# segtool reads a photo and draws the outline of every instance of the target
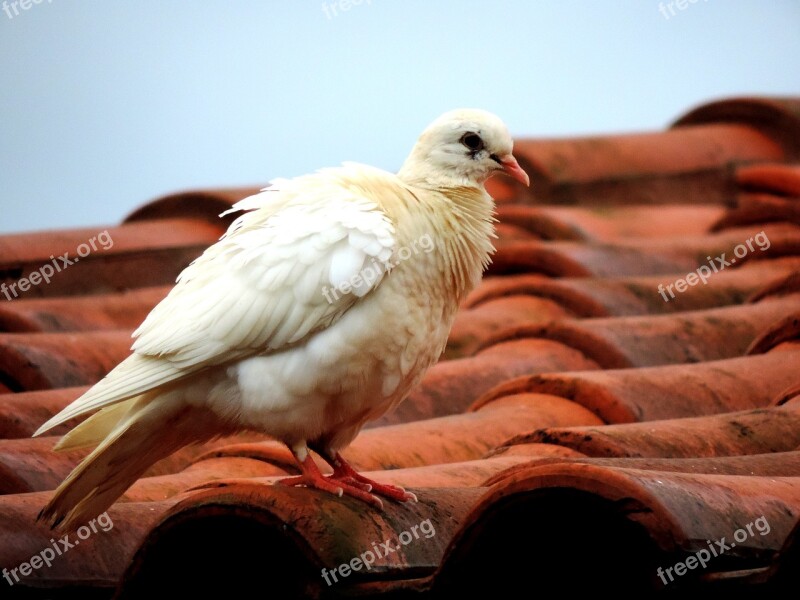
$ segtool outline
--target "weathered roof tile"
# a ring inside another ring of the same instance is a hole
[[[797,376],[800,303],[800,99],[740,98],[710,103],[687,113],[669,131],[558,140],[516,140],[515,151],[534,182],[530,189],[498,177],[487,184],[498,200],[498,249],[489,273],[459,312],[445,356],[397,410],[369,425],[343,454],[375,479],[414,488],[420,503],[388,503],[381,513],[350,499],[273,484],[297,468],[289,449],[260,435],[244,434],[181,450],[153,467],[107,511],[114,527],[96,532],[46,569],[36,569],[10,589],[23,597],[138,597],[151,593],[242,595],[256,585],[280,597],[511,595],[535,579],[537,590],[562,589],[565,581],[580,591],[648,594],[665,589],[660,576],[718,540],[754,530],[712,563],[667,583],[668,590],[739,591],[748,587],[774,594],[795,583],[800,559],[800,380]],[[132,331],[190,261],[221,235],[233,217],[217,215],[259,188],[188,191],[159,198],[138,208],[118,227],[0,236],[0,399],[0,567],[13,569],[56,541],[35,518],[54,488],[88,450],[54,453],[54,438],[27,437],[129,353]],[[328,585],[322,574],[415,529],[418,535],[366,568]],[[432,536],[420,535],[422,523],[430,523]],[[526,552],[508,552],[524,539]],[[752,528],[769,522],[769,532]]]

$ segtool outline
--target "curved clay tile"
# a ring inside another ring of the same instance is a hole
[[[15,391],[29,391],[91,384],[98,381],[120,362],[129,355],[131,342],[129,331],[115,331],[62,333],[0,334],[0,380]]]
[[[367,425],[373,427],[419,420],[458,413],[464,410],[482,394],[501,382],[520,375],[559,371],[588,370],[599,368],[598,364],[578,350],[568,347],[561,343],[543,339],[510,340],[488,347],[471,357],[444,361],[433,366],[424,376],[419,386],[410,393],[409,397],[392,411]]]
[[[791,285],[780,283],[800,270],[800,257],[786,257],[777,259],[749,263],[737,269],[725,269],[708,278],[705,285],[690,286],[673,298],[667,293],[667,303],[658,291],[675,282],[675,275],[607,278],[552,278],[539,275],[515,275],[486,277],[468,297],[458,318],[468,321],[472,314],[469,310],[491,301],[510,296],[528,295],[548,300],[580,317],[596,317],[655,314],[712,308],[758,300],[757,291],[770,289],[774,285],[780,287],[775,293],[783,295],[800,290],[800,283],[795,290]]]
[[[518,202],[520,197],[524,197],[528,194],[523,186],[511,178],[503,177],[492,177],[485,182],[485,188],[492,197],[497,205],[512,203]]]
[[[789,199],[763,194],[738,194],[736,207],[730,209],[712,225],[711,231],[719,232],[730,228],[769,223],[782,222],[800,225],[800,199]]]
[[[520,394],[499,399],[474,412],[457,414],[396,425],[365,429],[342,454],[358,469],[373,471],[468,461],[478,459],[513,435],[520,434],[536,427],[558,426],[570,424],[603,424],[600,419],[586,409],[566,399],[539,394]],[[248,457],[270,462],[279,466],[294,465],[286,448],[272,441],[218,448],[212,455],[218,457]]]
[[[750,295],[747,300],[750,302],[755,302],[771,296],[780,296],[800,292],[800,266],[784,277],[765,285]],[[759,270],[776,261],[770,261],[758,264]]]
[[[733,122],[748,125],[768,136],[780,144],[783,150],[782,155],[789,159],[800,159],[800,105],[800,100],[788,97],[742,97],[726,99],[705,103],[690,111],[675,122],[671,127],[678,128],[706,126],[717,123],[723,124]]]
[[[479,597],[490,589],[500,597],[534,579],[542,589],[556,589],[571,577],[570,588],[597,594],[612,591],[633,597],[649,597],[654,591],[679,590],[709,582],[707,578],[723,573],[730,579],[743,576],[738,572],[770,566],[791,532],[800,513],[800,477],[753,477],[652,471],[561,462],[520,471],[492,486],[464,520],[466,526],[455,536],[435,578],[434,590],[444,598],[469,590]],[[510,552],[515,540],[526,540],[524,553]],[[547,515],[533,520],[529,515]],[[684,561],[684,569],[674,567]]]
[[[71,471],[92,449],[83,449],[55,452],[53,448],[59,438],[55,437],[29,438],[0,440],[0,494],[16,494],[55,489]],[[184,447],[156,463],[145,473],[146,477],[175,473],[184,469],[196,459],[214,449],[233,444],[263,440],[265,436],[250,434],[241,434],[233,436],[222,437],[208,443]]]
[[[516,326],[500,332],[485,342],[485,348],[512,340],[533,339],[546,339],[555,341],[577,350],[606,369],[654,366],[724,359],[743,355],[756,337],[767,327],[796,309],[798,298],[794,295],[754,304],[672,314],[577,320],[561,320],[542,326]]]
[[[145,478],[136,482],[118,501],[149,501],[165,498],[190,489],[220,487],[240,482],[245,478],[261,480],[265,483],[273,483],[287,474],[297,474],[296,464],[273,464],[271,449],[267,443],[227,446],[220,451],[209,453],[210,457],[199,457],[196,462],[177,474]],[[387,471],[380,467],[376,470],[361,472],[367,476],[388,484],[406,487],[470,487],[483,486],[485,481],[516,465],[523,465],[531,461],[528,455],[507,452],[500,456],[454,462],[425,464],[420,466],[395,468],[394,463]],[[347,452],[348,459],[355,464],[375,464],[369,455],[369,446],[376,439],[365,432],[363,440]],[[577,455],[562,448],[539,443],[539,456],[568,456]],[[323,462],[319,468],[326,473],[331,471]]]
[[[800,228],[790,224],[779,223],[744,227],[691,237],[678,237],[663,239],[631,238],[608,243],[545,242],[537,241],[510,243],[499,248],[486,272],[493,275],[510,273],[531,272],[554,276],[585,277],[589,276],[608,277],[666,274],[688,274],[706,265],[710,275],[715,272],[718,257],[729,266],[740,266],[749,261],[800,253]]]
[[[703,474],[790,477],[800,476],[800,451],[737,456],[690,458],[593,458],[580,456],[570,457],[549,456],[540,454],[543,444],[521,444],[510,447],[506,447],[494,454],[493,458],[508,456],[522,457],[527,455],[528,459],[497,473],[482,483],[486,486],[491,486],[517,473],[543,465],[569,463],[574,464],[587,464],[596,466],[645,470]],[[532,450],[527,450],[525,446],[532,446]],[[511,450],[518,450],[513,455]]]
[[[283,476],[297,473],[296,469],[285,470],[271,463],[251,458],[231,456],[219,458],[200,458],[179,472],[140,478],[115,502],[151,502],[173,497],[190,489],[203,485],[209,485],[213,482],[235,478],[261,478]]]
[[[800,164],[760,164],[739,166],[736,170],[735,179],[737,184],[746,191],[771,194],[781,196],[800,198]]]
[[[518,444],[500,446],[487,453],[486,457],[490,458],[498,455],[509,456],[509,455],[527,457],[529,461],[538,463],[539,461],[552,459],[556,461],[567,458],[587,458],[584,454],[568,447],[545,443],[520,443]]]
[[[800,345],[796,345],[784,352],[684,365],[671,365],[659,367],[546,374],[522,377],[505,382],[494,388],[477,400],[472,409],[479,408],[494,399],[521,393],[535,393],[555,395],[575,402],[592,411],[608,423],[622,423],[699,416],[770,406],[775,396],[798,380],[797,367],[800,362]]]
[[[409,488],[442,488],[485,487],[485,483],[516,467],[521,467],[530,462],[529,457],[510,454],[500,456],[454,463],[434,464],[415,467],[373,471],[360,471],[369,478],[379,480],[381,483]],[[251,476],[248,480],[235,471],[230,474],[231,479],[226,479],[220,472],[220,477],[212,478],[191,490],[226,487],[231,485],[261,483],[274,485],[282,476]],[[152,492],[148,488],[144,500],[149,500]],[[179,491],[187,491],[186,487]],[[138,482],[144,484],[146,480]],[[154,492],[160,488],[153,488]],[[136,486],[130,490],[135,491]],[[130,491],[126,496],[130,497]]]
[[[272,440],[266,440],[256,443],[232,443],[212,449],[198,457],[198,461],[220,458],[246,458],[263,462],[287,472],[299,471],[296,460],[290,450],[282,443]],[[328,472],[323,461],[320,466],[321,470]]]
[[[226,228],[235,219],[235,215],[230,215],[220,218],[220,214],[229,209],[238,201],[259,192],[264,186],[258,187],[229,188],[192,190],[166,195],[151,201],[138,208],[124,219],[124,223],[143,221],[173,219],[195,219],[202,220],[222,228]]]
[[[88,387],[75,387],[71,388],[62,388],[40,391],[0,394],[0,439],[21,438],[29,437],[45,422],[86,391]],[[76,425],[82,419],[74,419],[53,429],[50,434],[55,435],[65,434]]]
[[[81,526],[87,528],[66,534],[53,532],[48,526],[36,522],[36,517],[50,494],[46,493],[0,496],[0,565],[7,569],[14,585],[10,597],[89,598],[110,596],[138,547],[161,516],[176,500],[147,503],[118,503],[94,521]],[[12,573],[11,569],[28,562],[47,548],[53,548],[53,558],[25,576],[21,572]],[[20,578],[19,582],[14,581],[15,576]],[[7,586],[5,579],[1,584]]]
[[[387,483],[407,488],[444,488],[467,487],[484,487],[486,481],[498,474],[516,465],[521,465],[528,462],[528,457],[507,455],[455,463],[436,464],[410,468],[370,472],[367,476]]]
[[[45,438],[0,440],[0,495],[17,494],[53,489],[66,477],[79,461],[87,455],[89,451],[77,450],[56,453],[52,449],[58,438],[44,437]]]
[[[522,273],[537,273],[555,277],[608,277],[676,273],[693,270],[698,266],[689,253],[665,255],[655,249],[624,247],[592,243],[531,241],[511,243],[498,248],[486,272],[487,275],[494,275]]]
[[[800,311],[795,310],[783,316],[775,319],[770,323],[764,327],[757,337],[751,343],[747,351],[748,354],[758,354],[770,351],[770,350],[783,343],[795,340],[800,339]],[[797,300],[800,294],[795,294],[788,297],[795,299],[795,309],[798,305]],[[766,304],[776,301],[775,299],[769,299],[763,302]]]
[[[724,209],[716,206],[672,205],[654,207],[650,205],[635,205],[616,207],[612,210],[607,207],[581,207],[535,206],[523,204],[499,204],[496,213],[502,223],[509,223],[525,229],[534,237],[543,240],[594,240],[613,241],[621,238],[632,237],[657,238],[704,234],[724,213]]]
[[[584,282],[594,283],[608,280],[597,280],[588,278],[565,278],[557,279],[535,274],[522,274],[503,276],[486,276],[465,300],[460,315],[485,303],[504,298],[525,295],[533,296],[549,300],[580,316],[609,316],[608,308],[593,298],[590,287],[587,293],[581,285]]]
[[[357,500],[336,497],[313,490],[258,484],[238,484],[226,488],[204,490],[187,495],[169,510],[138,550],[121,583],[118,598],[139,598],[150,593],[192,595],[220,591],[240,597],[264,584],[264,564],[275,574],[269,585],[269,594],[279,598],[299,598],[318,597],[322,594],[373,594],[399,588],[412,589],[420,585],[419,578],[432,572],[438,566],[449,541],[482,492],[480,488],[426,489],[419,491],[419,502],[400,504],[386,501],[383,511],[370,510]],[[392,551],[381,552],[381,545],[386,543]],[[328,570],[328,586],[322,574],[323,568]],[[362,560],[371,562],[367,570]]]
[[[576,463],[619,468],[626,468],[658,471],[728,475],[747,475],[789,477],[800,476],[800,451],[781,452],[738,456],[724,456],[689,458],[617,457],[587,457],[578,452],[563,455],[542,453],[541,448],[549,444],[533,443],[501,447],[491,454],[492,459],[506,456],[527,457],[527,461],[519,463],[499,472],[484,482],[484,486],[491,486],[509,476],[532,467],[564,463]]]
[[[780,593],[784,593],[788,590],[796,590],[800,584],[800,536],[800,518],[792,531],[787,537],[774,565],[759,579],[768,583],[765,587],[766,594],[772,594],[775,598]]]
[[[778,223],[747,225],[718,232],[711,232],[695,236],[678,236],[671,238],[651,240],[634,238],[615,241],[619,246],[655,250],[667,254],[679,256],[684,253],[692,255],[698,265],[719,264],[717,258],[724,255],[729,264],[725,268],[737,268],[752,260],[760,260],[792,254],[790,249],[796,247],[800,241],[800,228],[792,224]],[[712,275],[717,273],[710,269]]]
[[[783,406],[699,417],[609,425],[602,427],[578,427],[542,429],[509,440],[505,445],[524,443],[548,443],[561,445],[593,457],[646,457],[681,458],[746,455],[795,450],[800,443],[800,403],[790,403]]]
[[[536,238],[523,228],[514,225],[500,222],[495,224],[495,231],[497,238],[493,243],[495,247],[498,247],[507,244],[522,241],[528,241]]]
[[[783,390],[772,399],[771,406],[780,406],[792,403],[800,403],[800,383],[796,383]]]
[[[149,312],[169,291],[169,287],[155,287],[132,290],[116,293],[81,296],[34,299],[22,299],[0,304],[0,332],[53,332],[119,329],[134,329],[142,322]]]
[[[543,323],[573,315],[564,304],[545,298],[519,294],[521,295],[503,297],[488,301],[468,310],[462,310],[457,314],[448,338],[445,354],[440,360],[448,360],[474,355],[486,339],[492,336],[496,331],[506,328],[512,323]]]
[[[2,292],[1,301],[63,295],[77,295],[108,292],[140,287],[174,284],[176,276],[209,245],[218,239],[224,229],[196,220],[163,220],[137,223],[102,230],[88,229],[41,232],[0,236],[0,283],[6,284]]]
[[[759,161],[780,161],[786,158],[787,150],[769,134],[747,124],[713,123],[652,133],[541,140],[520,139],[515,141],[514,153],[531,178],[530,189],[501,182],[500,199],[539,204],[591,205],[602,204],[723,204],[731,188],[729,164]]]
[[[498,204],[496,211],[496,215],[501,224],[509,224],[522,229],[529,233],[529,237],[542,240],[570,240],[579,241],[592,239],[595,235],[576,225],[569,223],[565,218],[560,218],[544,207],[538,207],[522,204]]]

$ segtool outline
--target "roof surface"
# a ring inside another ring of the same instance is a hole
[[[533,181],[529,190],[502,178],[489,181],[498,203],[498,251],[482,283],[459,312],[445,355],[399,409],[368,425],[344,455],[380,481],[408,486],[418,495],[419,503],[386,503],[382,513],[354,500],[307,489],[271,486],[277,477],[297,472],[290,453],[280,444],[255,435],[239,435],[181,451],[154,466],[102,518],[61,540],[34,519],[49,495],[86,452],[53,453],[54,437],[31,439],[33,431],[129,354],[130,333],[168,290],[183,267],[223,233],[228,223],[216,216],[253,189],[202,190],[167,196],[142,206],[119,226],[0,236],[0,451],[0,586],[2,598],[135,598],[154,593],[225,593],[237,598],[257,589],[261,597],[442,597],[461,592],[501,598],[517,589],[652,591],[756,589],[768,593],[797,584],[800,557],[800,98],[738,98],[709,103],[686,114],[666,131],[584,138],[516,140],[515,153]]]

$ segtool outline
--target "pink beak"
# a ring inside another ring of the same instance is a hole
[[[528,175],[520,166],[517,160],[511,153],[500,158],[500,163],[502,166],[504,172],[514,179],[518,181],[526,186],[530,186],[530,180]]]

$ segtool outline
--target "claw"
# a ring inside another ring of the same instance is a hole
[[[416,502],[417,498],[415,494],[405,491],[402,487],[375,482],[359,473],[337,453],[333,458],[322,455],[333,467],[333,473],[326,476],[322,474],[310,454],[306,453],[302,461],[295,453],[302,470],[302,475],[288,477],[278,480],[278,484],[288,486],[304,486],[321,490],[341,497],[345,495],[358,499],[379,509],[383,509],[383,503],[379,496],[402,502],[412,500]]]
[[[340,482],[350,482],[350,485],[357,485],[376,495],[384,496],[390,499],[402,502],[412,500],[418,502],[416,495],[410,492],[406,492],[402,487],[376,482],[360,474],[338,453],[329,461],[334,470],[333,474],[329,476],[329,479]]]
[[[281,479],[276,483],[287,486],[304,486],[321,490],[340,497],[347,495],[365,502],[379,509],[383,509],[383,504],[379,497],[369,493],[370,489],[364,489],[364,484],[356,481],[352,483],[337,479],[332,476],[323,476],[309,454],[301,463],[303,473],[298,476],[293,476]]]

